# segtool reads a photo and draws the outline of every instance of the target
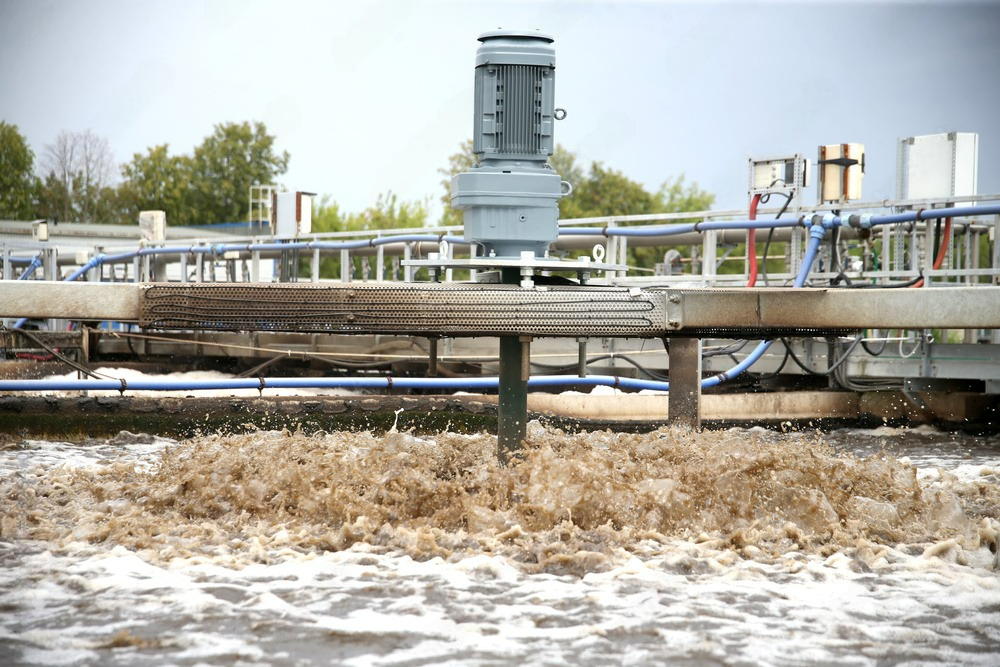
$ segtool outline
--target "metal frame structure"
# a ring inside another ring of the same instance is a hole
[[[947,256],[940,269],[928,268],[936,225],[931,222],[882,226],[867,240],[846,226],[840,240],[858,245],[845,251],[858,263],[839,271],[821,270],[812,274],[814,286],[842,277],[878,286],[924,275],[922,289],[782,289],[802,261],[792,243],[805,240],[807,222],[820,207],[800,207],[789,214],[792,226],[775,230],[778,241],[788,243],[782,272],[772,272],[770,289],[744,289],[747,258],[719,252],[740,245],[746,231],[697,230],[674,234],[670,224],[693,220],[714,221],[742,215],[744,211],[703,212],[561,221],[564,233],[552,247],[553,258],[535,258],[530,265],[499,268],[513,273],[503,284],[455,282],[456,250],[471,247],[445,229],[403,230],[391,237],[365,233],[309,236],[303,239],[213,238],[178,247],[152,244],[141,253],[115,252],[115,247],[94,248],[90,253],[59,254],[57,236],[45,245],[46,281],[5,281],[0,286],[4,317],[30,316],[58,321],[116,320],[149,329],[200,331],[295,331],[301,334],[409,335],[449,340],[460,337],[500,337],[524,348],[532,337],[557,337],[582,350],[579,365],[586,374],[587,341],[595,341],[623,359],[632,339],[671,337],[675,384],[687,385],[682,394],[696,407],[699,387],[683,380],[716,370],[747,354],[736,348],[721,360],[702,356],[699,339],[808,337],[789,344],[804,361],[801,370],[783,366],[781,347],[762,358],[758,370],[793,375],[840,366],[847,384],[890,378],[939,382],[972,377],[986,393],[999,393],[1000,267],[1000,216],[954,221]],[[694,246],[700,269],[671,277],[623,277],[629,245]],[[259,283],[262,262],[284,258],[292,251],[310,260],[309,283]],[[859,336],[852,332],[893,328],[901,333],[866,335],[882,346],[898,343],[899,355],[857,352],[836,362],[839,336]],[[3,240],[4,276],[14,278],[41,246]],[[847,204],[845,210],[936,208],[949,203],[940,199]],[[340,281],[322,280],[318,268],[322,255],[331,252],[341,259]],[[546,274],[561,271],[582,279],[584,267],[594,270],[577,288],[545,284]],[[651,226],[667,229],[670,233],[629,236],[616,235],[615,228]],[[77,266],[86,283],[51,283],[65,266]],[[388,281],[387,258],[401,257],[406,283]],[[881,247],[880,267],[872,268],[864,254],[877,242]],[[413,283],[417,270],[426,270],[434,283]],[[475,261],[465,261],[472,279],[483,278]],[[521,350],[520,374],[524,376],[532,360]],[[979,252],[985,238],[994,244],[988,257]],[[718,269],[741,262],[743,271],[724,273]],[[967,198],[996,203],[1000,194]],[[360,257],[367,268],[358,277],[354,259]],[[167,278],[174,272],[174,282],[149,284],[144,281]],[[963,330],[960,341],[951,342],[950,330]],[[678,359],[697,359],[701,368],[686,362],[681,369]],[[555,256],[575,256],[571,261],[556,263]]]

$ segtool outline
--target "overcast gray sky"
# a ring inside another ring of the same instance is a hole
[[[1000,2],[634,2],[388,0],[368,2],[177,0],[84,1],[0,0],[0,119],[19,125],[38,156],[61,130],[92,130],[108,139],[120,163],[156,144],[169,143],[172,153],[188,153],[221,121],[262,120],[291,158],[285,186],[326,194],[349,210],[362,210],[387,189],[410,201],[441,196],[439,169],[471,133],[473,69],[478,34],[496,28],[538,28],[556,37],[556,103],[569,115],[556,126],[556,140],[585,161],[598,160],[655,189],[666,179],[681,174],[717,195],[717,208],[746,207],[746,157],[800,151],[813,158],[820,143],[860,142],[867,148],[866,201],[895,196],[895,145],[898,137],[958,130],[980,133],[979,193],[1000,193]]]

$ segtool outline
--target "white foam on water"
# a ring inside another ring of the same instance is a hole
[[[708,567],[698,574],[676,572],[672,545],[664,545],[662,555],[628,561],[615,568],[581,578],[522,574],[500,557],[478,556],[474,562],[414,561],[407,556],[371,553],[366,547],[302,558],[290,556],[274,565],[254,565],[240,570],[179,560],[163,566],[151,565],[119,548],[85,557],[41,554],[20,559],[17,570],[50,580],[48,585],[33,591],[15,624],[28,629],[11,631],[9,618],[2,637],[23,647],[22,660],[35,664],[100,664],[108,652],[98,647],[128,626],[130,635],[162,644],[153,652],[176,664],[238,660],[276,664],[325,664],[323,652],[345,645],[357,651],[354,655],[340,654],[342,665],[543,663],[600,664],[603,658],[622,664],[677,660],[740,660],[755,664],[830,663],[871,665],[888,658],[989,665],[995,656],[976,652],[984,638],[1000,647],[997,574],[895,551],[885,565],[870,572],[854,572],[845,564],[813,557],[796,558],[791,565],[768,565],[738,560],[719,573]],[[141,664],[149,648],[116,648],[120,664]],[[304,657],[291,648],[288,659],[278,658],[288,643],[281,635],[296,637]],[[693,557],[695,569],[717,555],[707,550]],[[691,555],[690,544],[677,544],[677,551]]]
[[[642,540],[602,569],[581,575],[528,572],[506,556],[479,552],[464,558],[417,560],[398,550],[359,542],[342,551],[301,551],[282,546],[283,536],[261,549],[260,562],[233,561],[228,555],[199,554],[165,560],[118,545],[78,541],[59,545],[22,539],[0,541],[0,653],[23,665],[290,665],[701,664],[797,665],[806,663],[851,665],[912,664],[994,665],[1000,648],[1000,583],[995,556],[986,545],[970,550],[954,544],[881,546],[867,559],[842,550],[821,554],[792,551],[761,561],[747,558],[709,539]],[[35,470],[100,469],[113,459],[151,467],[171,439],[81,445],[28,440],[20,451],[0,451],[0,474],[8,477],[22,470],[26,451]],[[928,488],[961,482],[997,485],[997,465],[987,451],[986,461],[920,468],[917,475]],[[428,448],[434,440],[400,436],[388,442]]]
[[[91,370],[102,379],[125,380],[126,384],[147,380],[166,380],[182,382],[217,381],[237,378],[235,375],[214,371],[187,371],[162,374],[150,374],[127,368],[101,367]],[[256,397],[262,394],[257,388],[249,389],[230,389],[158,391],[138,390],[128,389],[126,395],[138,397],[181,397],[195,395],[201,397]],[[356,395],[360,392],[348,389],[328,388],[280,388],[266,387],[263,391],[264,396],[319,396]],[[121,395],[118,390],[87,390],[87,396],[101,397]],[[45,380],[75,380],[79,375],[75,372],[47,376]],[[45,391],[40,393],[56,396],[78,396],[80,391]]]

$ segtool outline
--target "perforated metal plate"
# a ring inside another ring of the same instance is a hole
[[[439,284],[295,285],[170,284],[153,285],[144,290],[140,312],[140,324],[148,328],[349,333],[407,333],[456,336],[507,335],[654,337],[664,333],[665,309],[662,291],[607,287],[556,287],[527,289],[510,285]]]

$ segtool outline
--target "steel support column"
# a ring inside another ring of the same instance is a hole
[[[527,381],[530,374],[530,338],[524,337],[505,336],[500,338],[499,400],[498,413],[498,439],[497,454],[501,465],[505,466],[520,454],[526,435],[527,413]]]
[[[520,453],[526,436],[527,410],[527,382],[530,375],[530,338],[514,336],[501,336],[499,344],[498,431],[497,455],[501,466],[505,466]],[[517,269],[504,268],[501,273],[503,283],[520,283],[520,273]]]
[[[668,399],[668,422],[673,425],[681,425],[700,430],[701,410],[701,362],[702,342],[700,338],[688,338],[678,337],[671,339],[669,346],[669,361],[670,389]]]

